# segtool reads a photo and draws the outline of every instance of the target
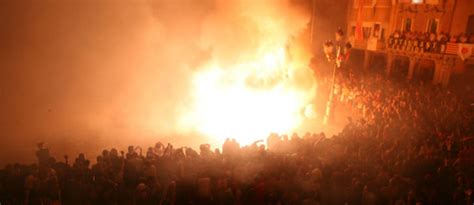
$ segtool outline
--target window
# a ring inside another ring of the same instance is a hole
[[[379,39],[384,39],[384,36],[385,30],[382,25],[381,23],[374,23],[373,30],[373,37]]]
[[[438,33],[439,20],[433,18],[428,20],[427,27],[426,31],[429,33]]]
[[[372,28],[370,27],[365,27],[364,25],[362,32],[363,30],[363,36],[364,40],[366,40],[370,38],[371,34],[371,32]]]
[[[411,0],[411,3],[414,4],[420,4],[424,3],[424,0]]]
[[[474,33],[474,15],[470,15],[468,19],[468,22],[466,28],[466,33],[473,35]]]
[[[373,33],[373,37],[378,38],[380,39],[381,35],[381,28],[382,30],[381,25],[380,23],[374,23]]]
[[[402,25],[402,29],[400,30],[405,31],[411,31],[412,29],[412,19],[410,18],[405,18],[403,21]]]

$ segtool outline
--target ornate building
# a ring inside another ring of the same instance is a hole
[[[420,75],[427,76],[432,83],[447,85],[452,75],[465,73],[467,66],[474,64],[473,50],[474,44],[474,0],[350,0],[347,18],[349,38],[355,48],[364,51],[364,68],[369,68],[375,61],[384,63],[387,75],[391,75],[401,69],[403,74],[408,80]]]

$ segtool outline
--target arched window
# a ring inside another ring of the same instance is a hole
[[[402,29],[400,30],[405,31],[411,31],[412,29],[412,19],[410,18],[405,18],[402,23]]]
[[[431,33],[438,33],[439,21],[440,20],[432,18],[430,19],[429,19],[427,23],[427,27],[426,32]]]

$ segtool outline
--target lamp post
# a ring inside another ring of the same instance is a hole
[[[326,58],[333,66],[333,72],[330,93],[329,98],[327,102],[326,109],[323,121],[324,126],[325,125],[329,124],[330,118],[331,120],[333,110],[334,102],[334,97],[335,81],[337,69],[341,67],[341,64],[347,60],[349,56],[349,52],[352,47],[350,43],[343,43],[344,35],[343,31],[339,28],[336,32],[336,45],[331,41],[327,41],[323,46],[324,51]]]

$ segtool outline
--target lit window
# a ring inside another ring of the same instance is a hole
[[[419,4],[423,3],[424,0],[412,0],[412,4]]]
[[[434,19],[429,19],[427,25],[427,29],[426,29],[428,33],[438,33],[438,30],[439,20],[437,19],[432,18]]]

